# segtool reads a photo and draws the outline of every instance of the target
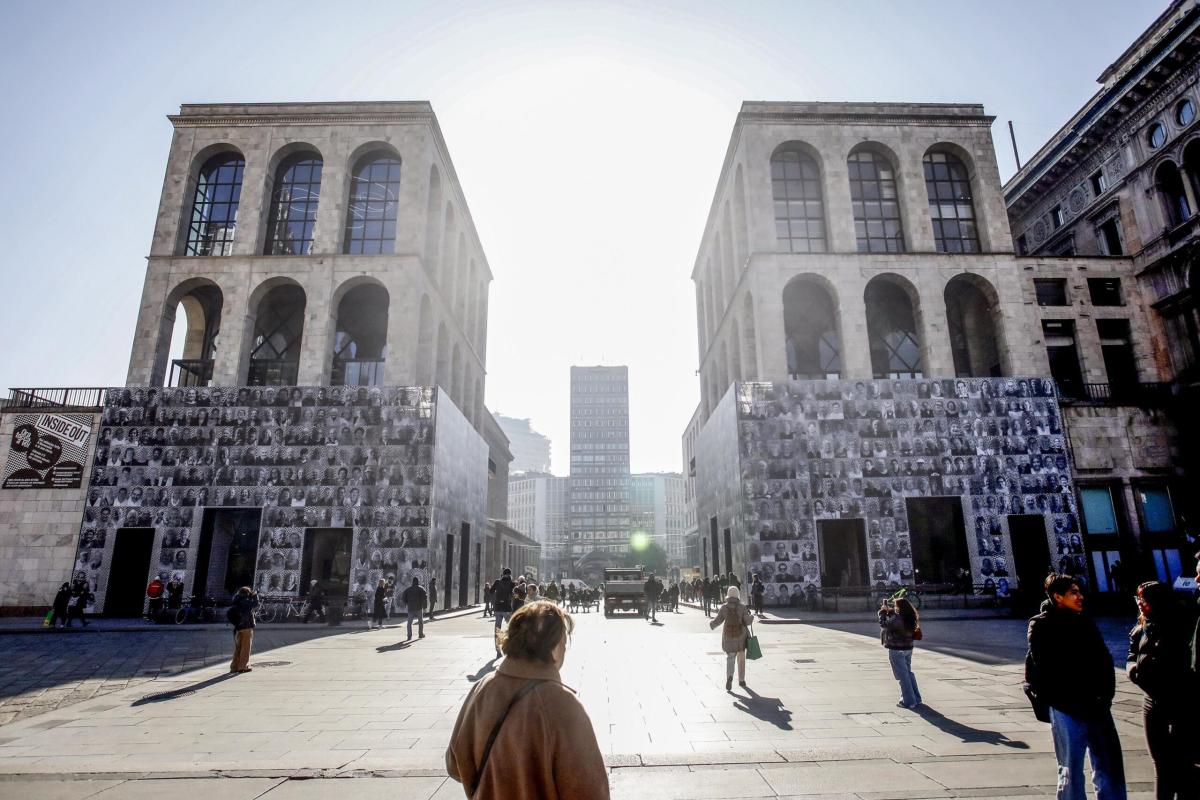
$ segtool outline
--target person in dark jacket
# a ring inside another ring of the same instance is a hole
[[[438,594],[437,581],[436,577],[431,577],[428,590],[428,601],[429,605],[428,614],[431,621],[433,620],[438,598]]]
[[[383,627],[386,614],[388,588],[386,579],[380,579],[374,592],[372,612],[368,627],[370,629],[372,623],[381,628]]]
[[[662,590],[662,584],[657,579],[651,572],[643,587],[646,600],[648,613],[647,620],[652,622],[656,622],[656,612]]]
[[[307,597],[308,603],[308,609],[303,618],[303,623],[308,623],[314,615],[318,615],[323,622],[325,619],[325,612],[324,608],[325,600],[325,594],[317,579],[310,582],[310,586]]]
[[[244,586],[234,595],[229,618],[234,626],[234,650],[230,668],[230,673],[243,673],[252,671],[249,662],[255,625],[254,609],[259,605],[258,594],[250,587]]]
[[[758,573],[755,572],[750,593],[751,593],[752,605],[755,613],[760,617],[764,617],[764,606],[765,586],[762,582]]]
[[[1058,767],[1057,799],[1062,800],[1085,800],[1083,755],[1090,754],[1097,800],[1126,800],[1126,791],[1121,750],[1110,707],[1116,690],[1112,657],[1095,623],[1083,613],[1084,599],[1076,577],[1051,572],[1044,584],[1047,600],[1040,613],[1029,621],[1027,637],[1029,646],[1026,678],[1034,695],[1049,707],[1053,740]]]
[[[889,658],[893,673],[900,685],[902,696],[896,706],[912,709],[922,704],[922,699],[911,664],[915,635],[919,625],[919,619],[915,608],[908,599],[901,597],[894,600],[885,600],[878,613],[878,621],[881,628],[881,644],[888,650]]]
[[[56,594],[52,606],[53,614],[51,618],[50,624],[55,627],[66,627],[68,619],[68,609],[70,602],[72,593],[70,583],[64,582]]]
[[[713,588],[709,578],[704,578],[701,588],[702,601],[706,617],[710,617],[712,613],[712,608]]]
[[[1144,733],[1148,750],[1154,765],[1156,800],[1173,800],[1200,796],[1200,770],[1196,767],[1200,756],[1200,726],[1197,719],[1197,683],[1191,673],[1189,643],[1191,632],[1185,612],[1178,604],[1169,585],[1152,580],[1137,588],[1138,623],[1131,632],[1126,668],[1131,681],[1145,693],[1143,709]]]
[[[71,585],[71,599],[68,606],[66,627],[71,627],[74,620],[78,619],[83,627],[87,627],[89,624],[85,617],[85,609],[94,596],[91,592],[87,580],[78,577]]]
[[[484,585],[483,595],[484,603],[484,607],[482,615],[485,618],[491,615],[492,611],[492,605],[494,594],[494,584],[489,582]]]
[[[510,568],[504,568],[501,577],[494,584],[494,595],[493,602],[496,658],[501,658],[501,647],[499,634],[505,621],[509,618],[513,610],[512,604],[514,585]]]
[[[414,615],[418,624],[419,638],[424,638],[423,627],[423,615],[427,599],[426,590],[420,586],[420,581],[418,577],[413,577],[411,585],[402,594],[401,599],[407,610],[407,639],[412,640],[412,628]]]

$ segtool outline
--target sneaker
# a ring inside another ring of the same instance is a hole
[[[732,691],[732,677],[728,677],[725,685],[726,691]]]
[[[420,635],[419,633],[419,638],[425,638],[425,636],[422,632]]]
[[[739,686],[743,688],[747,688],[747,685],[745,681],[739,681]]]

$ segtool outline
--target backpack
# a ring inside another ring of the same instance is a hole
[[[242,616],[241,612],[236,605],[231,605],[228,609],[226,615],[227,621],[231,624],[235,626],[240,623]]]
[[[734,607],[727,606],[725,607],[727,614],[723,627],[723,637],[733,639],[741,637],[745,631],[746,627],[742,620],[743,605],[739,603]]]

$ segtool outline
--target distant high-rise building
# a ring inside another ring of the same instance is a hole
[[[586,579],[599,579],[605,565],[619,563],[628,549],[630,529],[630,476],[628,370],[625,366],[613,367],[571,367],[571,423],[570,462],[571,484],[570,513],[570,554],[577,574]]]
[[[684,534],[686,530],[686,507],[683,475],[676,473],[648,473],[632,475],[630,480],[631,512],[631,527],[633,532],[644,532],[651,537],[652,542],[663,548],[672,567],[683,564],[684,550]]]
[[[514,473],[532,472],[541,473],[549,473],[551,468],[551,443],[549,438],[533,430],[529,419],[520,419],[497,414],[495,418],[509,440],[513,458],[510,470]]]
[[[522,473],[509,479],[508,525],[537,541],[541,546],[541,576],[560,578],[560,573],[569,570],[570,563],[568,558],[570,478],[558,477],[543,473]]]

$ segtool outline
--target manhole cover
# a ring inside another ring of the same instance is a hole
[[[143,696],[136,704],[145,704],[163,702],[195,694],[197,690],[191,689],[183,689],[179,690],[174,690]]]
[[[801,664],[810,663],[816,663],[816,659],[792,659],[793,663]]]
[[[266,661],[264,662],[255,662],[251,665],[255,668],[270,667],[277,667],[290,665],[293,662],[287,661]]]

